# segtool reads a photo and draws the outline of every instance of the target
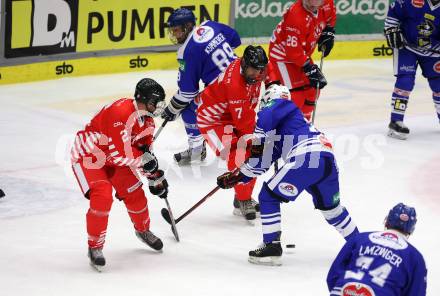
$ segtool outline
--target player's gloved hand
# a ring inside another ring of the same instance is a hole
[[[224,189],[228,189],[233,187],[237,184],[243,179],[244,175],[243,175],[238,171],[234,171],[232,172],[227,172],[217,177],[217,184],[220,188]]]
[[[164,176],[164,174],[163,170],[156,170],[155,173],[150,174],[152,173],[146,175],[149,182],[149,189],[151,193],[152,194],[160,197],[161,198],[166,198],[168,193],[168,183]]]
[[[174,121],[185,107],[190,104],[187,102],[183,102],[173,97],[170,102],[161,114],[162,118],[168,121]]]
[[[400,28],[401,27],[390,27],[383,30],[389,47],[397,49],[400,49],[404,47],[404,40],[402,32]]]
[[[325,27],[321,34],[320,38],[318,40],[318,51],[323,52],[323,57],[327,57],[331,51],[334,45],[335,33],[335,29],[332,27],[329,26]]]
[[[323,74],[319,68],[316,64],[311,64],[310,60],[307,60],[305,64],[303,66],[303,70],[305,74],[308,78],[310,82],[310,84],[313,88],[317,88],[321,89],[325,87],[327,84],[327,82]]]
[[[143,172],[147,174],[154,174],[158,169],[158,161],[155,155],[149,151],[147,149],[142,156],[142,164],[143,162],[142,168]]]

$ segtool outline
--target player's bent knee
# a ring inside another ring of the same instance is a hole
[[[409,92],[410,92],[413,90],[415,83],[415,76],[411,75],[398,75],[397,78],[395,85],[396,88]]]
[[[101,210],[105,211],[110,210],[113,201],[112,192],[112,185],[107,181],[101,181],[93,184],[88,193],[89,199],[90,197],[90,202],[91,208],[95,209],[96,210]]]
[[[433,78],[428,78],[428,82],[430,87],[433,92],[438,93],[440,92],[440,77],[431,77]]]

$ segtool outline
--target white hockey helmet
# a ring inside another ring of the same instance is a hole
[[[282,99],[291,100],[291,96],[288,87],[284,86],[285,85],[271,84],[266,90],[261,100],[260,105],[260,109],[264,108],[266,105],[270,103],[270,101],[277,99]]]

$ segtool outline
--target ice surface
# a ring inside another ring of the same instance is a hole
[[[282,267],[255,266],[247,263],[247,252],[256,247],[261,240],[261,230],[258,222],[253,228],[241,218],[232,215],[232,191],[220,191],[178,224],[181,243],[175,242],[169,226],[160,216],[160,209],[165,206],[164,202],[148,193],[153,232],[164,240],[164,252],[160,254],[146,248],[137,240],[123,204],[115,200],[110,217],[105,252],[108,263],[105,272],[98,274],[90,268],[86,254],[85,214],[89,204],[82,196],[69,168],[68,145],[74,135],[102,105],[124,96],[130,96],[137,81],[145,74],[164,84],[169,98],[176,89],[175,70],[140,73],[95,76],[4,86],[0,86],[0,187],[7,195],[0,202],[0,295],[253,295],[328,295],[325,279],[330,264],[344,241],[313,207],[310,196],[305,193],[295,202],[283,205],[283,243],[296,243],[296,249],[285,250]],[[416,207],[419,218],[415,233],[410,240],[424,255],[428,268],[428,295],[436,295],[440,289],[440,282],[438,221],[440,210],[439,194],[440,190],[440,125],[435,115],[430,90],[422,77],[418,77],[405,120],[411,131],[408,141],[393,140],[385,136],[389,119],[390,96],[394,82],[391,60],[367,60],[363,61],[326,61],[323,68],[330,84],[323,91],[318,107],[316,125],[333,139],[341,172],[341,200],[363,231],[382,229],[383,218],[390,207],[401,201]],[[215,187],[215,177],[224,171],[225,166],[210,153],[207,162],[200,167],[179,168],[171,162],[172,154],[186,147],[183,127],[180,120],[166,127],[155,145],[161,166],[166,170],[171,189],[169,200],[177,217]],[[256,198],[263,179],[269,177],[269,173],[259,180],[254,193]]]

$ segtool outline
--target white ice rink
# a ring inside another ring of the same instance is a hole
[[[152,229],[164,242],[164,253],[157,253],[145,247],[137,240],[123,204],[115,200],[110,217],[106,245],[104,251],[107,261],[106,270],[99,275],[88,265],[85,220],[88,203],[82,196],[70,170],[67,152],[74,133],[88,122],[92,115],[106,103],[123,96],[130,96],[137,81],[146,75],[157,80],[165,86],[169,98],[176,87],[176,71],[151,72],[83,77],[14,85],[0,86],[0,187],[7,195],[0,201],[0,295],[174,295],[287,295],[328,295],[325,279],[330,265],[344,241],[313,206],[310,196],[305,193],[295,202],[283,205],[283,243],[296,243],[296,249],[285,250],[282,267],[255,266],[247,262],[247,252],[257,246],[262,239],[260,225],[250,226],[243,219],[232,215],[232,191],[220,191],[178,224],[182,242],[175,242],[169,227],[159,214],[164,202],[148,193]],[[412,131],[407,141],[394,140],[385,136],[389,119],[390,96],[394,85],[391,60],[366,60],[362,61],[327,61],[323,67],[330,84],[324,89],[318,105],[316,126],[332,137],[340,167],[341,199],[362,231],[383,229],[382,222],[389,208],[401,201],[416,207],[418,218],[416,230],[410,240],[424,255],[428,268],[428,295],[440,295],[440,237],[439,232],[440,194],[440,125],[435,115],[431,93],[421,74],[411,97],[405,121]],[[172,154],[185,147],[184,131],[180,120],[166,127],[155,145],[156,152],[171,185],[169,200],[176,215],[181,214],[215,186],[215,178],[225,170],[210,152],[207,162],[200,167],[179,168],[170,161]],[[257,197],[262,180],[259,181],[253,195]]]

